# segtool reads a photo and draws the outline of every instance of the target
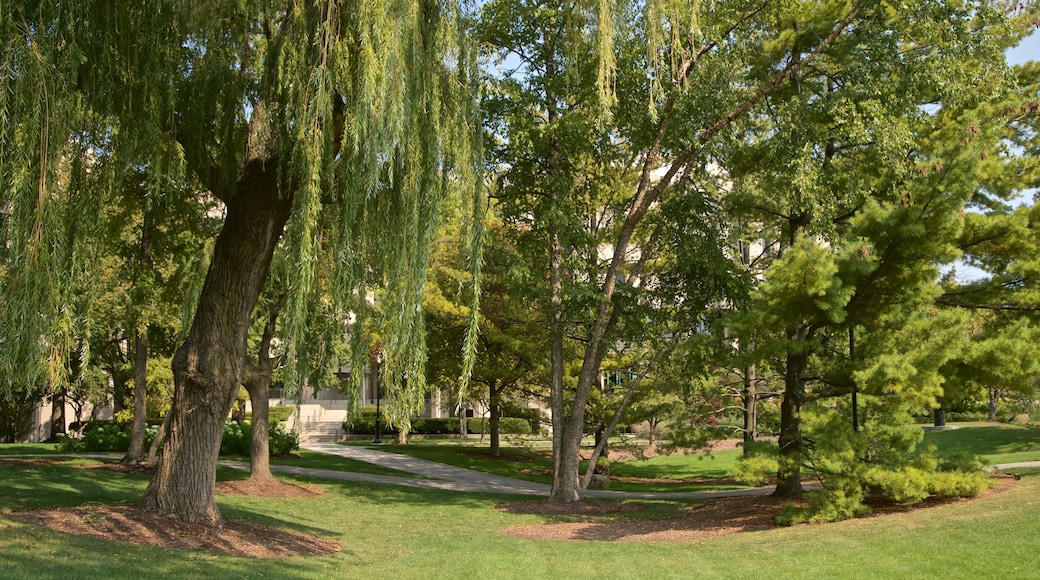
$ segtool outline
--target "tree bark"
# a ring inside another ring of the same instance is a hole
[[[1003,393],[1003,389],[990,387],[987,388],[988,402],[988,415],[987,420],[993,422],[997,420],[997,413],[999,406],[1000,398]]]
[[[810,338],[810,330],[804,325],[787,333],[791,345],[786,356],[785,389],[781,406],[781,430],[779,438],[779,466],[774,496],[784,498],[800,498],[804,492],[801,483],[800,468],[804,453],[804,445],[800,429],[800,412],[805,399],[804,373],[808,362],[808,352],[804,347],[804,342]]]
[[[51,411],[51,430],[50,437],[53,441],[59,434],[66,434],[65,405],[65,389],[62,385],[51,397],[52,408]]]
[[[750,455],[752,444],[755,441],[757,433],[757,409],[758,397],[756,383],[757,378],[755,365],[748,365],[744,370],[742,400],[744,425],[743,432],[743,455],[746,457]]]
[[[147,416],[147,382],[148,336],[146,317],[138,313],[136,322],[135,341],[133,418],[129,448],[122,462],[127,464],[140,463],[144,458],[145,451],[144,446]],[[154,226],[152,211],[146,208],[144,212],[138,260],[141,277],[152,268],[152,237]],[[138,302],[135,306],[139,309],[144,309],[143,298],[139,289],[136,298]]]
[[[247,376],[243,383],[248,393],[252,410],[252,419],[250,457],[250,480],[260,482],[272,481],[275,479],[270,469],[269,422],[269,391],[274,364],[270,354],[270,345],[274,336],[279,310],[277,306],[272,306],[265,324],[259,348],[257,364]]]
[[[213,491],[216,464],[225,421],[240,385],[248,331],[252,313],[267,276],[275,247],[291,211],[291,200],[279,188],[277,159],[252,160],[246,165],[236,185],[236,195],[228,200],[225,224],[214,245],[214,253],[191,329],[185,343],[178,349],[173,362],[175,389],[168,439],[154,475],[143,497],[141,508],[190,522],[218,525],[224,521],[214,502]]]
[[[164,419],[159,428],[155,437],[150,445],[144,462],[150,464],[155,464],[159,448],[163,441],[166,434],[169,430],[172,413],[172,408],[164,415]]]
[[[501,392],[502,388],[498,379],[492,379],[489,383],[489,405],[490,417],[489,422],[490,450],[493,456],[499,457],[500,453],[500,434],[501,412]]]

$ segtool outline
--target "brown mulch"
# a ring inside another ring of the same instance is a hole
[[[755,496],[709,500],[693,507],[684,514],[673,518],[638,520],[615,520],[538,524],[510,527],[500,531],[504,534],[520,538],[552,540],[647,541],[687,541],[748,531],[756,531],[778,527],[774,520],[784,502],[767,496]],[[565,512],[556,507],[539,512],[527,505],[518,513],[536,513],[558,515]],[[584,505],[573,515],[587,515],[594,512]],[[500,505],[499,509],[514,511],[510,504]],[[608,502],[591,502],[587,500],[579,503],[612,503]],[[548,507],[554,505],[549,502],[540,502]],[[538,502],[520,502],[526,504]]]
[[[43,509],[21,512],[5,512],[3,516],[20,521],[43,526],[60,532],[172,549],[257,558],[269,558],[295,556],[321,556],[338,552],[342,547],[340,543],[277,528],[239,521],[230,520],[220,527],[189,523],[142,510],[135,506],[101,505],[70,508]],[[303,498],[324,495],[324,490],[313,486],[284,483],[276,480],[255,481],[246,480],[216,482],[214,493],[256,497]],[[76,467],[124,473],[152,473],[155,467],[145,464],[98,463]],[[0,465],[51,465],[67,463],[61,460],[39,459],[0,459]]]
[[[285,483],[277,480],[267,480],[257,481],[247,479],[247,480],[222,481],[216,482],[214,489],[215,493],[222,494],[255,497],[282,498],[304,498],[324,495],[325,491],[315,486]]]
[[[341,543],[276,528],[239,521],[227,521],[224,526],[210,526],[185,522],[142,510],[135,506],[92,506],[5,513],[5,517],[44,526],[57,531],[105,539],[186,551],[197,551],[235,556],[258,558],[270,558],[294,556],[321,556],[339,552]]]
[[[649,541],[694,541],[706,538],[777,528],[776,517],[787,502],[767,495],[713,499],[694,506],[683,514],[672,518],[637,520],[610,520],[536,524],[504,528],[501,533],[519,538],[550,540]],[[560,504],[544,501],[526,501],[498,504],[495,508],[513,513],[586,516],[619,513],[620,509],[612,510],[613,502],[587,500],[571,504]],[[905,512],[972,500],[1008,490],[1014,485],[1016,477],[999,477],[996,486],[974,498],[937,499],[933,498],[911,505],[888,502],[871,503],[872,512],[867,518]],[[605,504],[601,509],[589,504]],[[569,511],[565,508],[571,505],[575,507]]]

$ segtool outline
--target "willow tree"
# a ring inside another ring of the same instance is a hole
[[[387,346],[390,411],[405,414],[422,386],[421,297],[429,248],[449,187],[475,189],[473,143],[472,57],[458,33],[462,15],[453,3],[398,1],[372,3],[245,1],[49,1],[0,8],[0,27],[6,41],[0,51],[0,165],[4,168],[2,188],[12,255],[8,273],[13,291],[3,354],[5,393],[17,382],[46,379],[47,363],[68,357],[60,305],[80,288],[35,283],[62,276],[59,252],[75,255],[75,248],[54,244],[52,195],[71,186],[55,180],[59,164],[69,163],[85,175],[91,170],[84,160],[100,151],[113,160],[106,170],[143,166],[154,176],[148,196],[167,196],[166,183],[193,182],[223,203],[225,216],[188,336],[174,357],[175,391],[167,446],[142,501],[143,508],[188,521],[216,524],[223,521],[212,497],[222,427],[240,385],[250,320],[277,245],[284,242],[294,267],[285,315],[289,353],[306,360],[309,305],[315,303],[315,270],[320,261],[332,262],[335,278],[324,298],[345,321],[353,311],[355,336],[364,337],[366,290],[382,287],[382,333]],[[106,193],[104,187],[80,191],[86,204]],[[333,339],[342,340],[347,329],[341,326]]]

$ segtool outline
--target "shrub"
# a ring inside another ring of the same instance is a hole
[[[131,431],[129,426],[123,427],[112,421],[93,421],[87,423],[80,438],[65,436],[59,438],[58,449],[67,452],[124,452],[128,450],[131,437]],[[145,447],[149,446],[157,434],[158,426],[150,424],[145,427]]]
[[[778,460],[778,447],[776,443],[761,441],[749,441],[744,444],[745,455],[738,460],[733,476],[737,481],[750,486],[763,486],[775,481],[779,467]]]
[[[792,504],[788,504],[777,517],[777,522],[782,525],[792,525],[802,523],[820,523],[844,520],[863,515],[870,512],[870,508],[862,503],[863,498],[861,490],[854,486],[847,488],[842,487],[825,489],[813,492],[807,495],[809,507],[797,507]]]
[[[766,485],[771,482],[775,482],[778,469],[778,462],[776,458],[763,455],[752,455],[738,460],[733,476],[737,481],[746,485],[757,487]]]
[[[501,417],[499,425],[499,433],[502,435],[527,435],[531,434],[531,426],[528,420],[520,417]],[[470,418],[467,421],[467,428],[470,433],[481,433],[482,429],[486,429],[490,433],[490,419]]]
[[[240,424],[236,421],[227,421],[225,425],[221,444],[220,453],[224,455],[249,455],[251,448],[252,424],[247,421]],[[281,425],[269,428],[269,455],[287,455],[298,449],[298,435],[293,432],[286,432]]]
[[[418,435],[457,435],[459,431],[459,420],[456,416],[447,418],[416,418],[411,420],[410,433]],[[364,411],[360,417],[353,419],[349,419],[343,423],[343,428],[346,433],[354,435],[375,435],[375,414]],[[531,425],[526,419],[514,417],[503,417],[500,421],[500,434],[507,435],[527,435],[531,433]],[[479,418],[467,418],[467,429],[469,433],[480,433],[482,429],[481,422],[488,420]],[[383,422],[380,427],[382,435],[396,435],[399,430]]]
[[[343,424],[343,429],[345,433],[355,435],[374,435],[376,431],[375,426],[375,412],[362,411],[361,416],[353,419],[347,419]],[[384,421],[380,425],[380,431],[381,435],[395,435],[399,432],[396,427],[389,425]]]
[[[416,434],[433,435],[459,434],[459,420],[456,416],[455,418],[420,418],[412,419],[410,433]]]
[[[299,449],[299,443],[298,434],[290,431],[288,432],[280,425],[276,425],[269,430],[269,454],[277,456],[280,455],[287,455]]]

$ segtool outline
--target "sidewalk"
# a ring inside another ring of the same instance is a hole
[[[305,449],[371,463],[382,467],[419,475],[428,479],[419,479],[271,465],[272,471],[326,478],[466,492],[549,496],[550,486],[442,464],[399,454],[385,452],[365,447],[315,443],[300,445]],[[705,499],[769,494],[774,488],[747,489],[707,492],[628,492],[605,490],[587,490],[586,497],[648,499]]]

